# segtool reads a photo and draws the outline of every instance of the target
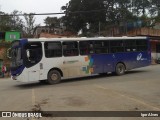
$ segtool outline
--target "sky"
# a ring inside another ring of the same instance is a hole
[[[23,13],[57,13],[62,12],[61,9],[62,5],[63,6],[71,0],[0,0],[0,11],[4,12],[9,14],[15,10],[21,11]],[[44,19],[48,16],[35,16],[36,20],[36,24],[39,24],[44,25]],[[59,17],[63,15],[51,15],[53,16],[49,16],[52,17]]]

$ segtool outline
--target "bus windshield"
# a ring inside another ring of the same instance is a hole
[[[14,47],[16,48],[12,47],[11,52],[11,69],[16,69],[22,65],[23,65],[23,61],[21,53],[22,53],[22,51],[20,47]]]

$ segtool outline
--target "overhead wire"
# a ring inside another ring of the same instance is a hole
[[[61,14],[65,14],[67,13],[65,12],[61,12],[57,13],[36,13],[22,14],[0,14],[0,16],[18,16],[31,15],[56,15]],[[80,11],[68,12],[67,14],[73,14],[84,13],[88,13],[99,12],[107,10],[105,9],[101,9],[97,10],[93,10],[85,11]]]

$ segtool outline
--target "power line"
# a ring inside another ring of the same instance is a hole
[[[14,14],[16,15],[12,14],[8,14],[0,15],[1,16],[22,16],[29,15],[27,16],[32,15],[53,15],[64,14],[66,13],[37,13],[39,14],[35,13],[31,13],[29,14]]]
[[[23,14],[14,14],[16,15],[12,14],[8,14],[0,15],[1,16],[18,16],[31,15],[52,15],[65,14],[67,13],[66,12],[63,12],[59,13],[37,13]],[[106,11],[106,9],[101,9],[97,10],[93,10],[85,11],[80,11],[68,12],[67,14],[74,14],[85,13],[90,13],[97,12]]]

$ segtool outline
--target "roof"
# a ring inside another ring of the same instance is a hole
[[[28,39],[28,41],[79,41],[94,40],[123,40],[126,39],[124,40],[129,39],[127,40],[136,39],[147,39],[147,37],[98,37],[88,38],[82,37],[80,38],[46,38],[32,39]]]

